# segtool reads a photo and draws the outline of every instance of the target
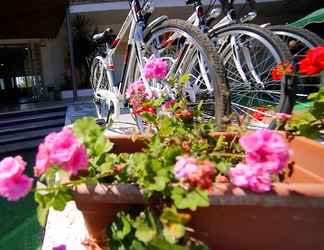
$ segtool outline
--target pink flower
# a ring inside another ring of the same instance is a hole
[[[132,96],[137,95],[145,95],[146,88],[143,82],[141,81],[135,81],[135,82],[130,84],[127,90],[126,95],[127,99],[130,99]]]
[[[23,160],[21,156],[16,156],[15,158],[11,157],[7,157],[0,162],[0,196],[6,198],[10,201],[15,201],[26,196],[32,188],[33,179],[22,174],[25,170],[26,164]]]
[[[17,177],[1,180],[0,181],[0,196],[2,196],[6,198],[10,201],[16,201],[26,196],[30,191],[32,187],[33,179],[23,175]]]
[[[66,250],[66,246],[65,245],[62,245],[54,247],[53,246],[52,250]]]
[[[251,134],[241,137],[240,143],[246,152],[246,162],[248,165],[261,164],[261,166],[272,173],[277,173],[281,171],[287,165],[289,158],[289,152],[288,147],[281,135],[275,132],[268,130],[260,130]]]
[[[164,111],[170,109],[176,102],[176,100],[174,99],[173,99],[166,101],[163,105],[162,103],[161,110]]]
[[[38,152],[36,156],[36,164],[34,168],[34,175],[38,177],[40,176],[48,170],[52,163],[50,162],[49,151],[48,146],[45,144],[40,144],[38,148]]]
[[[62,163],[62,169],[72,174],[76,174],[81,170],[87,170],[88,166],[88,157],[86,149],[84,145],[79,145],[75,150],[68,161]]]
[[[271,174],[263,169],[261,165],[257,166],[256,165],[252,166],[240,163],[235,167],[230,169],[229,174],[232,183],[236,186],[243,188],[250,188],[252,191],[257,192],[266,192],[271,190],[272,183]]]
[[[147,79],[154,79],[152,78],[160,79],[164,79],[166,76],[168,72],[168,64],[163,59],[159,58],[154,58],[153,56],[153,58],[149,60],[149,62],[145,65],[144,70],[144,74]]]
[[[22,175],[25,170],[26,164],[25,160],[24,162],[21,156],[16,156],[15,158],[11,157],[7,157],[3,159],[0,163],[0,181],[1,179],[5,179],[12,178],[18,176],[18,177]]]
[[[177,157],[177,161],[174,170],[174,174],[176,178],[183,182],[188,184],[193,187],[198,187],[204,189],[208,189],[212,186],[213,180],[215,173],[215,163],[208,161],[197,161],[195,158],[187,156],[181,156]]]
[[[198,163],[196,159],[192,157],[186,156],[180,156],[176,158],[177,160],[177,161],[174,168],[174,175],[175,175],[177,179],[182,180],[186,179],[198,170]]]
[[[206,190],[211,188],[213,183],[213,178],[215,174],[215,164],[212,162],[205,160],[206,161],[199,162],[199,169],[195,172],[190,175],[187,181],[191,186],[198,187]]]
[[[86,149],[84,145],[82,145],[74,135],[71,129],[65,127],[61,132],[57,133],[52,133],[48,135],[45,139],[44,143],[39,146],[38,152],[36,158],[36,165],[34,168],[35,175],[39,176],[43,174],[47,171],[50,166],[56,165],[60,166],[64,170],[72,174],[77,174],[79,170],[87,170],[88,164],[88,157]]]
[[[282,113],[277,113],[276,115],[276,119],[277,119],[282,122],[285,122],[290,121],[292,116],[290,114]]]

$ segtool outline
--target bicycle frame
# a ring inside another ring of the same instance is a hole
[[[143,62],[145,45],[144,42],[144,30],[146,26],[144,23],[143,16],[139,16],[139,4],[138,0],[130,0],[131,9],[116,38],[113,43],[113,47],[106,45],[106,54],[105,58],[99,56],[94,59],[99,60],[103,66],[100,75],[98,83],[94,92],[98,111],[98,116],[102,118],[98,110],[100,109],[100,101],[105,101],[111,110],[111,102],[114,106],[113,113],[113,118],[117,118],[119,115],[121,105],[119,104],[126,99],[125,95],[129,82],[134,78],[131,65],[135,65],[137,59],[139,67],[141,79],[144,83],[147,91],[150,95],[155,90],[155,86],[150,86],[144,75],[143,69],[146,62]],[[203,60],[203,56],[199,53],[195,53],[194,47],[185,43],[179,54],[182,55],[174,61],[169,72],[174,73],[194,68],[192,62],[198,62],[199,67],[201,70],[201,76],[207,84],[209,90],[213,89],[209,81],[208,74]],[[122,72],[121,82],[117,83],[115,79],[113,56],[116,52],[121,41],[130,29],[128,40],[128,47],[125,59],[125,63]],[[105,71],[108,79],[109,88],[101,85],[102,79]],[[154,27],[164,20],[159,20],[159,18],[147,25],[148,28]],[[150,2],[146,0],[144,7],[150,4]],[[178,35],[169,37],[176,39]],[[160,53],[159,51],[155,51],[155,53]],[[161,55],[155,55],[159,57]]]
[[[210,35],[215,31],[229,25],[234,24],[238,22],[235,18],[236,16],[235,11],[232,5],[233,3],[231,2],[229,7],[226,11],[226,15],[216,24],[210,29],[203,30],[205,29],[201,22],[206,22],[202,16],[205,16],[202,9],[202,5],[200,1],[197,1],[195,5],[196,11],[189,17],[187,21],[191,23],[195,26],[199,28],[204,32]],[[241,64],[242,60],[239,56],[239,46],[236,41],[234,37],[230,37],[230,45],[232,49],[233,53],[232,54],[234,63],[243,82],[243,83],[250,84]],[[246,63],[253,77],[258,84],[263,85],[263,84],[256,72],[252,64],[250,52],[243,48],[243,56]],[[244,23],[253,19],[257,16],[255,12],[250,12],[245,16],[239,19],[239,24],[240,23]],[[218,12],[214,11],[215,12],[211,14],[218,13],[213,17],[215,18],[222,13],[219,10]],[[225,9],[224,2],[221,2],[223,11]]]
[[[144,29],[145,28],[144,23],[139,13],[139,4],[138,0],[133,0],[129,2],[131,8],[114,42],[114,46],[111,49],[106,43],[106,57],[97,56],[94,60],[98,60],[103,64],[102,71],[105,71],[108,78],[108,83],[110,86],[110,90],[106,88],[101,88],[101,83],[104,72],[100,72],[100,77],[94,93],[96,100],[103,100],[114,105],[114,112],[113,117],[116,118],[119,116],[121,106],[119,101],[124,101],[127,88],[132,73],[129,65],[133,65],[137,61],[140,65],[140,72],[144,83],[149,93],[151,91],[150,87],[144,76],[142,71],[144,63],[142,60],[142,53],[141,46],[143,42],[142,38]],[[113,55],[116,53],[122,39],[126,36],[128,29],[130,30],[127,45],[127,50],[125,58],[125,62],[123,68],[121,80],[120,82],[116,82],[114,67]]]

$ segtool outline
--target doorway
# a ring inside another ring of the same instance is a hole
[[[9,44],[11,45],[0,45],[0,100],[1,104],[26,103],[31,102],[35,102],[38,98],[36,88],[37,83],[41,79],[37,79],[41,76],[36,75],[34,70],[32,58],[32,47],[28,44],[23,44],[15,45]]]

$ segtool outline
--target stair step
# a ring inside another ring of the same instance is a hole
[[[1,128],[2,127],[6,127],[12,125],[14,126],[18,124],[24,124],[32,122],[36,122],[41,121],[53,119],[65,119],[65,116],[66,112],[64,111],[60,111],[58,112],[54,112],[42,114],[35,115],[29,116],[22,116],[16,117],[9,119],[4,120],[0,120],[0,130]]]
[[[7,144],[19,142],[23,144],[24,142],[25,141],[37,139],[42,139],[48,134],[51,132],[59,131],[63,128],[61,127],[55,127],[57,128],[44,129],[40,129],[35,131],[23,132],[14,133],[9,135],[4,135],[0,136],[0,148],[5,147],[8,145]]]
[[[0,146],[0,154],[9,153],[7,154],[14,155],[16,151],[18,151],[30,149],[36,148],[43,140],[42,138],[37,138],[39,139],[35,139],[23,142],[16,142],[7,144],[4,146]]]
[[[24,116],[36,115],[42,113],[50,113],[55,112],[66,111],[67,107],[66,105],[58,105],[54,106],[38,107],[28,110],[23,110],[4,112],[0,113],[0,121],[5,120],[9,118],[20,117]]]
[[[64,126],[65,121],[62,117],[62,119],[58,119],[45,121],[25,123],[20,124],[16,125],[12,125],[3,127],[0,127],[0,136],[3,135],[7,135],[13,133],[21,132],[25,132],[35,130],[48,128]]]

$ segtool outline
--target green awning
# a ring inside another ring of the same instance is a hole
[[[323,23],[324,21],[324,8],[322,8],[294,22],[290,24],[289,25],[297,27],[303,28],[308,25],[312,23]]]

